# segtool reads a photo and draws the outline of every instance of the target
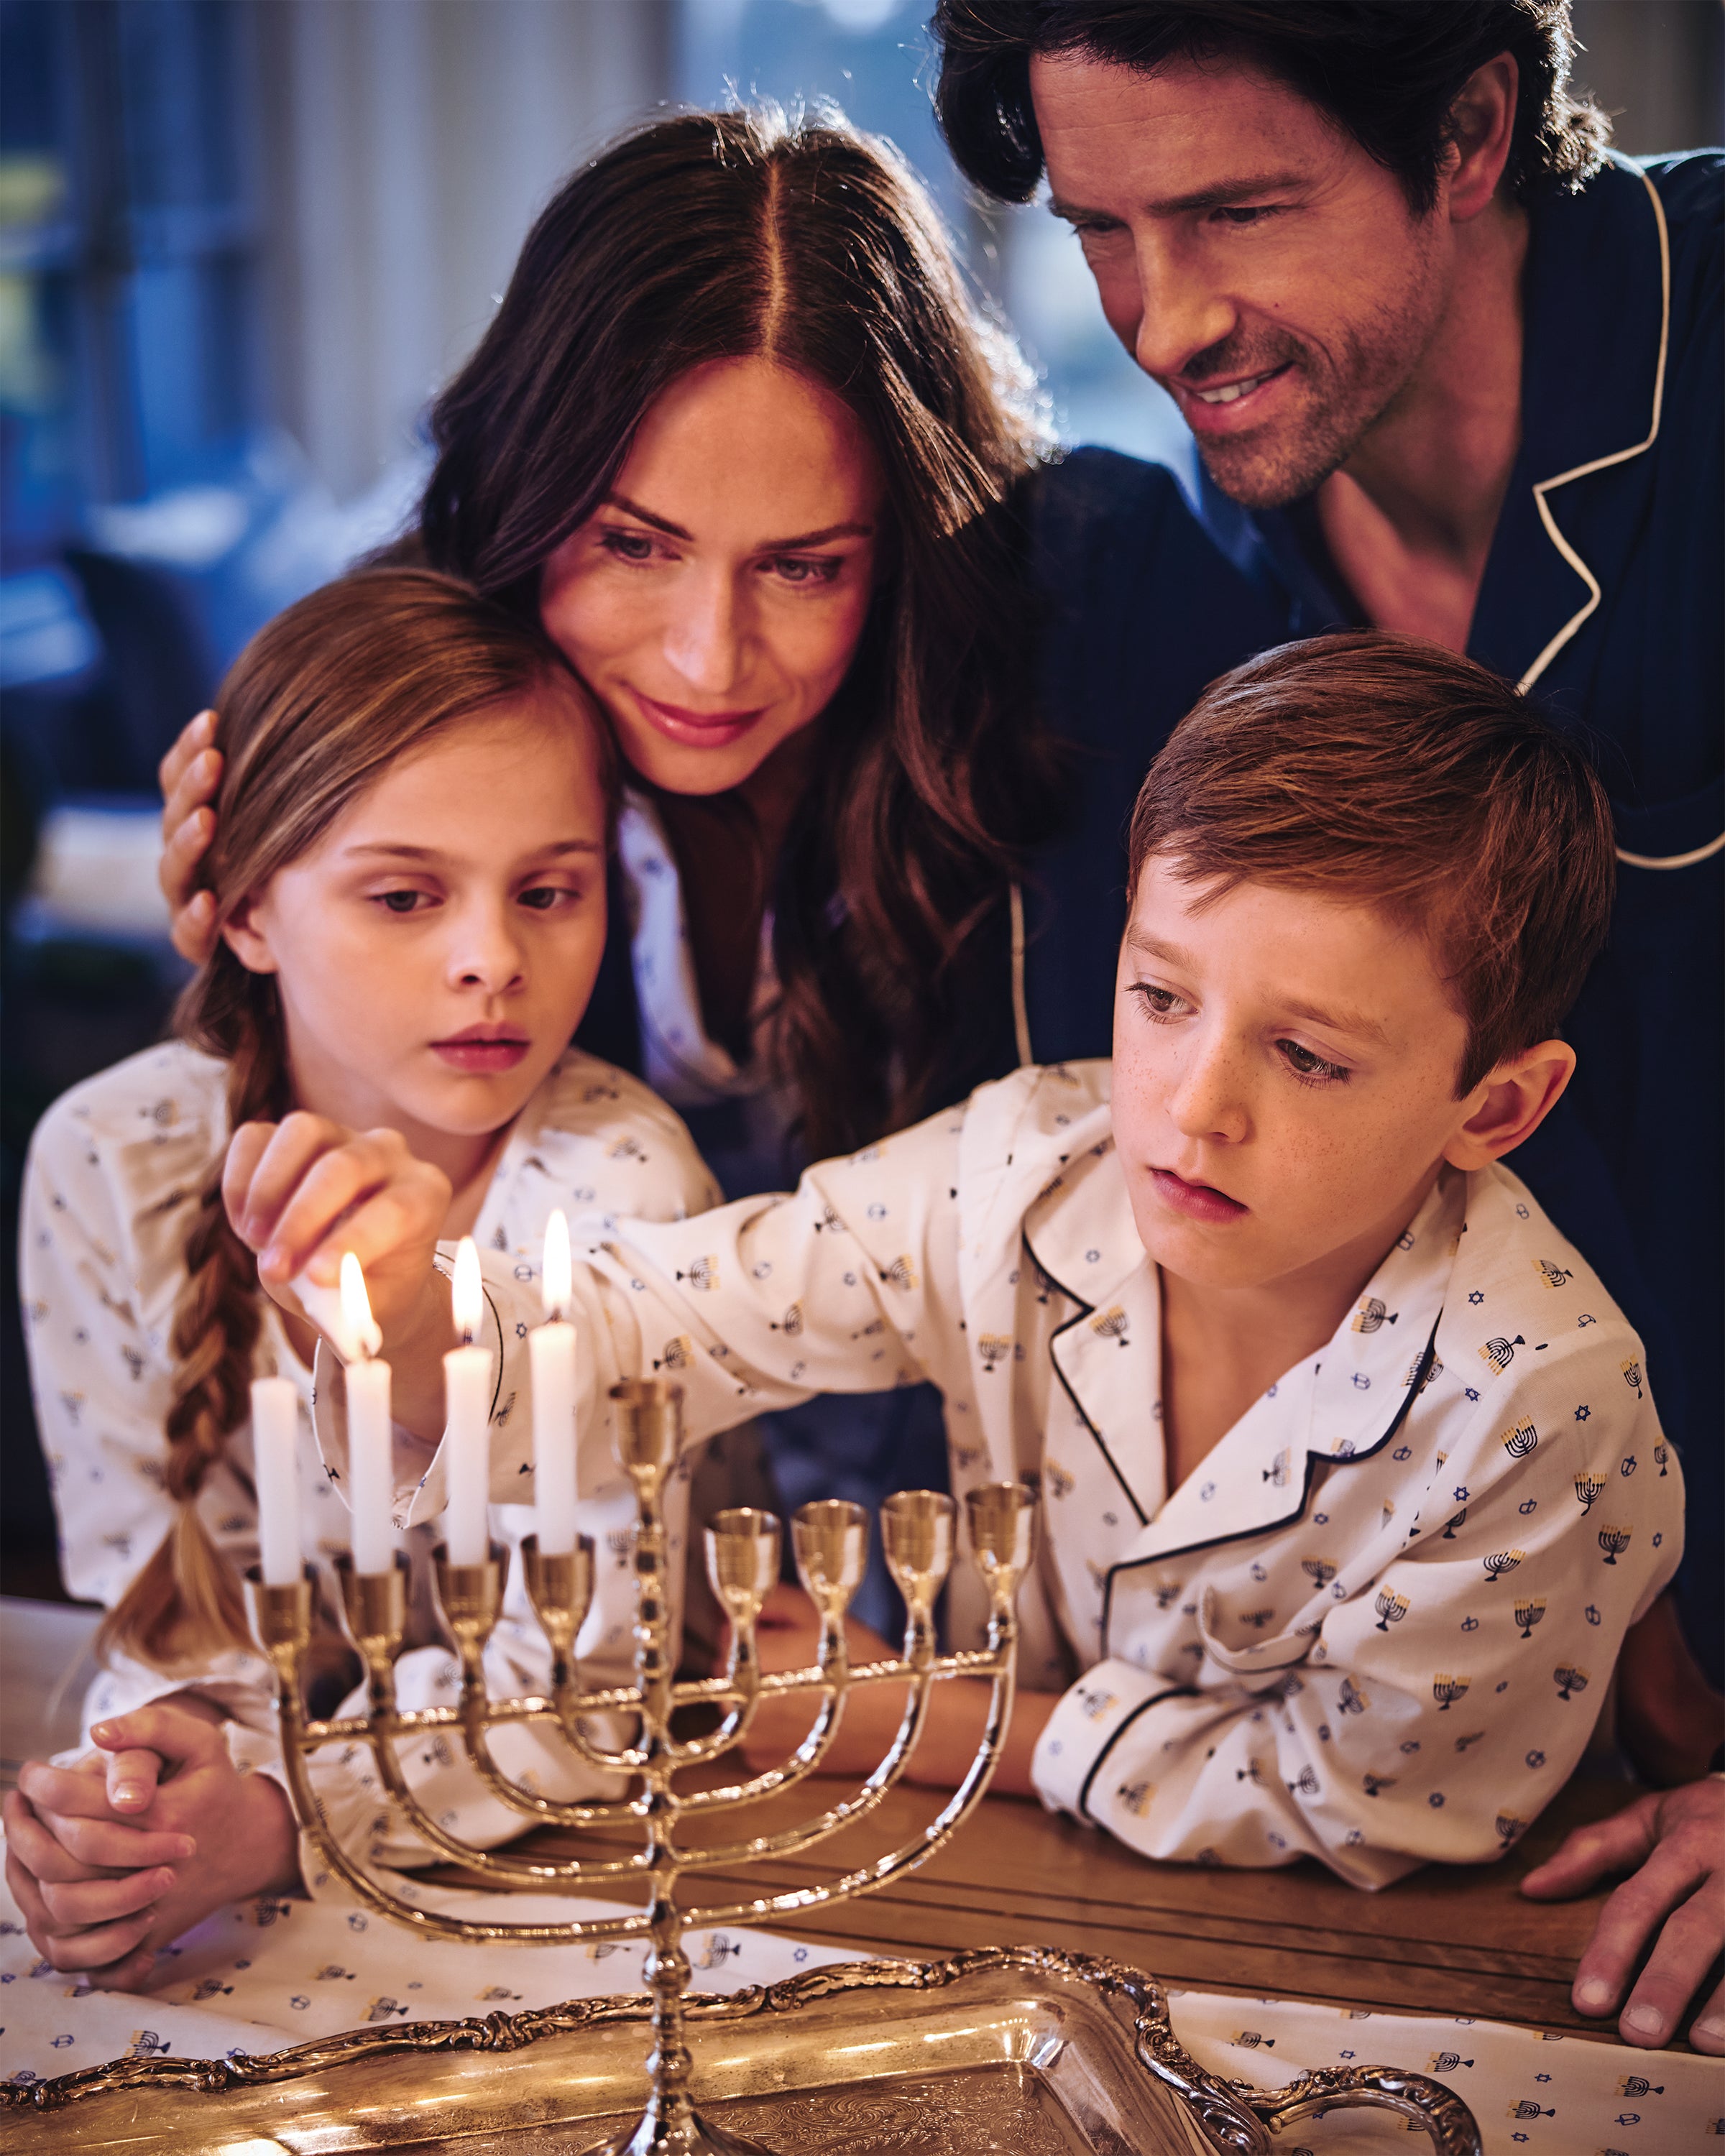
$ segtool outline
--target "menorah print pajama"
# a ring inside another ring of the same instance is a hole
[[[1022,1596],[1024,1684],[1061,1694],[1035,1757],[1043,1799],[1158,1858],[1267,1866],[1311,1853],[1359,1886],[1382,1886],[1423,1861],[1481,1861],[1512,1844],[1581,1757],[1625,1629],[1671,1577],[1681,1550],[1682,1478],[1654,1409],[1637,1341],[1589,1270],[1506,1168],[1444,1175],[1332,1340],[1258,1399],[1183,1486],[1168,1491],[1159,1416],[1159,1280],[1136,1234],[1111,1135],[1106,1063],[1022,1070],[894,1138],[809,1171],[794,1195],[750,1199],[677,1224],[588,1224],[574,1313],[582,1329],[583,1474],[610,1476],[608,1388],[620,1377],[668,1370],[682,1381],[693,1436],[819,1390],[879,1389],[930,1378],[945,1394],[954,1491],[1017,1476],[1039,1478],[1046,1503],[1044,1557]],[[961,1567],[950,1602],[959,1644],[978,1626],[981,1599]],[[519,1406],[494,1460],[494,1490],[508,1486],[527,1432]],[[526,1389],[526,1361],[506,1327],[506,1389]]]
[[[80,1086],[52,1107],[36,1133],[26,1174],[21,1251],[24,1310],[38,1418],[53,1485],[64,1579],[73,1594],[112,1606],[171,1527],[175,1508],[165,1489],[165,1419],[176,1392],[169,1337],[185,1274],[182,1247],[207,1176],[228,1145],[224,1065],[180,1043],[148,1050]],[[719,1195],[679,1117],[634,1077],[572,1050],[536,1091],[511,1131],[475,1224],[495,1277],[535,1276],[548,1214],[555,1207],[675,1214],[711,1206]],[[84,1726],[186,1690],[213,1698],[226,1710],[228,1750],[243,1768],[281,1776],[270,1668],[260,1656],[239,1649],[167,1671],[118,1655],[89,1688]],[[357,1746],[320,1752],[311,1771],[333,1832],[354,1854],[391,1864],[424,1862],[429,1852],[382,1799],[367,1752]],[[607,1562],[582,1642],[584,1666],[603,1682],[626,1682],[632,1664],[628,1548],[633,1508],[624,1489],[594,1492],[583,1514]],[[405,1472],[398,1522],[412,1566],[407,1648],[397,1666],[403,1707],[452,1705],[459,1680],[430,1599],[429,1555],[438,1530],[408,1512],[418,1466]],[[329,1561],[348,1547],[343,1485],[321,1460],[306,1416],[300,1428],[301,1545],[317,1573],[318,1627],[336,1687],[317,1705],[332,1712],[342,1689],[339,1599]],[[456,1746],[437,1741],[403,1748],[403,1770],[418,1799],[452,1831],[486,1844],[520,1832],[521,1817],[486,1793]],[[257,1561],[259,1537],[249,1424],[235,1430],[198,1501],[211,1538],[237,1569]],[[550,1658],[513,1564],[504,1614],[486,1654],[487,1678],[499,1694],[547,1690]],[[593,1794],[599,1782],[560,1745],[519,1729],[498,1732],[511,1771],[526,1771],[549,1795]],[[310,1410],[314,1384],[260,1291],[264,1322],[254,1365],[294,1377]],[[532,1527],[531,1473],[501,1490],[490,1530],[509,1548]],[[666,1502],[673,1545],[680,1549],[687,1511],[686,1485],[675,1483]],[[492,1412],[506,1427],[512,1402],[500,1390]],[[364,1712],[362,1691],[338,1711]]]

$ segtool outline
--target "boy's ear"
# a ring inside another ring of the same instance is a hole
[[[267,937],[254,920],[253,901],[248,898],[221,928],[221,937],[246,970],[264,975],[280,970]]]
[[[1575,1050],[1565,1041],[1552,1038],[1504,1060],[1486,1075],[1469,1098],[1467,1116],[1444,1150],[1444,1160],[1465,1172],[1481,1168],[1507,1155],[1532,1135],[1562,1096],[1576,1067]]]

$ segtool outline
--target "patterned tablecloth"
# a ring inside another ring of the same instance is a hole
[[[151,1993],[132,1996],[90,1989],[37,1959],[11,1898],[0,1889],[0,2080],[33,2081],[126,2055],[218,2057],[233,2051],[264,2052],[367,2023],[459,2017],[634,1989],[645,1948],[635,1942],[566,1948],[480,1948],[413,1938],[356,1907],[280,1900],[234,1906],[210,1919],[162,1958]],[[1671,2156],[1725,2133],[1725,2061],[1553,2037],[1494,2021],[1413,2016],[1186,1990],[1169,1994],[1173,2026],[1186,2047],[1210,2071],[1276,2088],[1310,2068],[1339,2064],[1390,2064],[1435,2075],[1462,2095],[1479,2122],[1487,2156]],[[692,1933],[686,1943],[702,1989],[726,1992],[847,1958],[842,1950],[742,1929]],[[1399,2123],[1341,2112],[1301,2132],[1316,2156],[1413,2147]],[[506,1897],[512,1917],[598,1913],[618,1905],[516,1895]],[[470,1912],[492,1897],[421,1887],[425,1903]]]

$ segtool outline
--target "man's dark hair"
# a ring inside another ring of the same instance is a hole
[[[1451,133],[1451,108],[1471,74],[1502,52],[1512,54],[1520,71],[1519,100],[1504,183],[1518,196],[1544,188],[1576,189],[1599,166],[1609,136],[1609,120],[1588,96],[1571,95],[1568,75],[1574,48],[1568,0],[939,0],[931,25],[942,48],[935,105],[957,165],[981,188],[1007,201],[1028,201],[1042,176],[1043,152],[1029,88],[1033,54],[1074,54],[1146,73],[1172,60],[1242,57],[1277,78],[1346,130],[1371,157],[1397,176],[1416,213],[1430,211]]]

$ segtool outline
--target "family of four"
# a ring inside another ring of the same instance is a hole
[[[1164,1860],[1265,1866],[1311,1855],[1361,1888],[1507,1849],[1576,1768],[1615,1670],[1615,1739],[1656,1792],[1568,1843],[1527,1889],[1561,1894],[1620,1869],[1574,1993],[1643,2045],[1675,2034],[1725,1938],[1717,1657],[1721,741],[1720,157],[1616,158],[1600,113],[1571,91],[1566,0],[942,0],[938,112],[960,167],[999,198],[1050,197],[1078,234],[1110,323],[1192,426],[1199,481],[1101,451],[1054,456],[1023,364],[973,304],[927,197],[891,150],[829,116],[680,114],[616,142],[553,198],[478,351],[433,408],[437,459],[411,539],[270,624],[167,761],[165,879],[195,974],[170,1043],[76,1088],[39,1128],[25,1191],[25,1315],[69,1588],[108,1607],[85,1749],[26,1767],[6,1809],[8,1878],[45,1957],[117,1988],[144,1985],[157,1950],[227,1899],[326,1885],[302,1856],[238,1584],[258,1544],[248,1384],[275,1367],[304,1393],[303,1547],[321,1584],[321,1706],[351,1686],[328,1559],[347,1544],[339,1359],[294,1289],[359,1255],[395,1374],[397,1531],[413,1566],[405,1703],[452,1691],[427,1581],[439,1513],[449,1239],[479,1240],[494,1355],[493,1535],[531,1530],[530,1327],[550,1212],[576,1218],[583,1528],[621,1539],[632,1505],[611,1451],[609,1386],[668,1368],[684,1385],[691,1445],[672,1533],[752,1481],[799,1494],[1029,1479],[1046,1511],[1000,1782]],[[428,1861],[359,1763],[317,1766],[329,1821],[362,1862]],[[457,1761],[416,1753],[405,1771],[434,1816],[483,1842],[519,1826]],[[516,1574],[487,1666],[497,1690],[545,1689],[546,1653]],[[606,1566],[578,1650],[595,1682],[629,1666],[629,1575]],[[983,1705],[955,1684],[911,1772],[949,1784],[969,1762]],[[876,1687],[850,1706],[834,1763],[873,1766],[900,1704]],[[517,1727],[502,1760],[554,1796],[591,1789],[580,1765]],[[768,1603],[768,1666],[812,1659],[813,1610],[788,1585]],[[791,1708],[753,1724],[763,1753],[801,1737]],[[947,1619],[956,1645],[980,1621],[956,1578]],[[1725,1994],[1688,2033],[1725,2051]]]

